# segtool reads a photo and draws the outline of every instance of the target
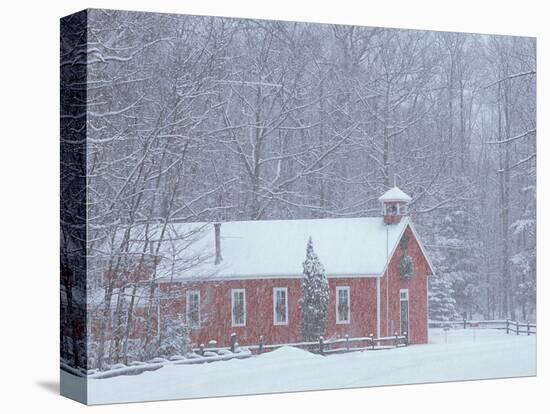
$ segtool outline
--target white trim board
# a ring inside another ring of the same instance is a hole
[[[386,272],[393,256],[407,228],[409,227],[415,238],[419,246],[421,251],[426,259],[432,275],[435,274],[434,268],[429,258],[419,237],[410,220],[408,222],[404,227],[398,238],[396,243],[393,247],[391,252],[388,256],[388,258],[382,273],[380,276],[383,276]]]
[[[300,279],[304,276],[301,274],[296,275],[247,275],[227,277],[225,276],[218,277],[214,276],[207,276],[203,278],[198,277],[188,278],[180,278],[174,277],[173,279],[161,278],[157,279],[157,283],[168,283],[191,282],[198,282],[196,283],[214,281],[212,282],[228,281],[251,280],[267,280]],[[336,279],[355,278],[359,279],[372,278],[381,278],[383,274],[371,274],[367,275],[363,274],[340,274],[336,275],[327,275],[327,279]]]
[[[431,271],[431,275],[435,275],[435,270],[433,265],[423,245],[419,236],[411,222],[408,223],[408,224],[424,256],[425,257]]]

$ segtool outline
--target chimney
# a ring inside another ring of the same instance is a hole
[[[216,265],[220,264],[223,259],[221,253],[221,223],[214,223],[215,235],[215,262],[214,262]]]

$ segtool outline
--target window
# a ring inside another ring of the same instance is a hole
[[[232,289],[231,294],[232,321],[232,326],[237,327],[246,325],[246,308],[245,289]]]
[[[346,324],[350,323],[350,288],[347,286],[337,286],[336,289],[336,324]]]
[[[409,293],[408,289],[401,289],[400,292],[400,334],[403,335],[406,333],[409,333]]]
[[[111,310],[112,314],[111,315],[112,325],[113,327],[122,326],[126,326],[128,320],[129,312],[128,308],[121,308],[117,309],[115,308]]]
[[[196,328],[200,326],[200,292],[196,291],[187,291],[186,296],[186,318],[188,326],[192,328]]]
[[[288,325],[288,291],[286,287],[282,288],[273,288],[273,305],[274,325]]]

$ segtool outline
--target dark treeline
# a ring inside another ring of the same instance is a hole
[[[395,183],[412,197],[411,213],[439,273],[432,278],[432,318],[474,317],[527,319],[535,317],[535,80],[535,39],[528,38],[237,19],[230,19],[94,10],[89,13],[88,55],[67,64],[87,63],[87,113],[88,261],[90,270],[113,275],[100,284],[102,324],[110,324],[114,309],[130,308],[121,324],[121,345],[109,345],[101,335],[97,344],[98,367],[110,348],[127,344],[136,292],[143,292],[141,299],[150,302],[140,349],[152,356],[152,305],[158,294],[154,274],[146,284],[130,279],[130,266],[156,268],[164,231],[144,244],[142,258],[129,260],[132,226],[151,226],[164,229],[173,221],[216,221],[369,216],[381,214],[377,198]],[[108,353],[124,354],[122,348]]]

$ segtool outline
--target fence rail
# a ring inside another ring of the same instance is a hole
[[[211,340],[208,347],[202,344],[197,348],[193,348],[193,352],[203,356],[205,352],[211,351],[216,352],[225,351],[234,352],[237,347],[248,349],[253,353],[260,354],[267,351],[271,351],[285,346],[294,347],[306,350],[313,353],[317,353],[322,355],[336,353],[341,353],[368,350],[376,350],[387,349],[405,346],[408,344],[408,336],[406,332],[402,335],[396,334],[392,336],[382,337],[374,337],[374,335],[363,337],[353,337],[345,336],[341,338],[332,338],[326,339],[321,336],[318,341],[308,341],[289,343],[265,344],[263,336],[260,336],[256,344],[246,345],[238,345],[236,335],[232,334],[230,341],[231,345],[227,347],[219,347],[213,346],[216,342]]]
[[[346,336],[339,338],[325,338],[321,336],[317,341],[309,341],[289,343],[265,344],[263,336],[259,337],[257,344],[247,345],[238,345],[236,333],[230,336],[230,347],[218,347],[215,340],[209,341],[207,345],[202,344],[197,348],[193,348],[185,355],[175,355],[168,359],[158,357],[145,362],[133,361],[127,365],[117,364],[102,371],[92,369],[88,371],[71,367],[65,360],[61,360],[61,369],[73,375],[85,377],[92,379],[101,379],[127,375],[137,375],[147,371],[155,371],[167,365],[176,365],[199,364],[236,359],[243,359],[248,358],[255,354],[259,354],[287,346],[299,348],[323,355],[370,350],[379,350],[396,348],[408,345],[408,336],[406,332],[402,335],[396,334],[392,336],[376,337],[372,334],[365,337],[352,337]]]
[[[481,328],[505,330],[507,334],[517,334],[515,335],[525,334],[529,335],[536,334],[536,324],[529,321],[521,322],[522,321],[502,320],[470,320],[462,319],[464,320],[452,321],[437,321],[429,320],[429,328],[461,328],[465,329],[470,328]]]

